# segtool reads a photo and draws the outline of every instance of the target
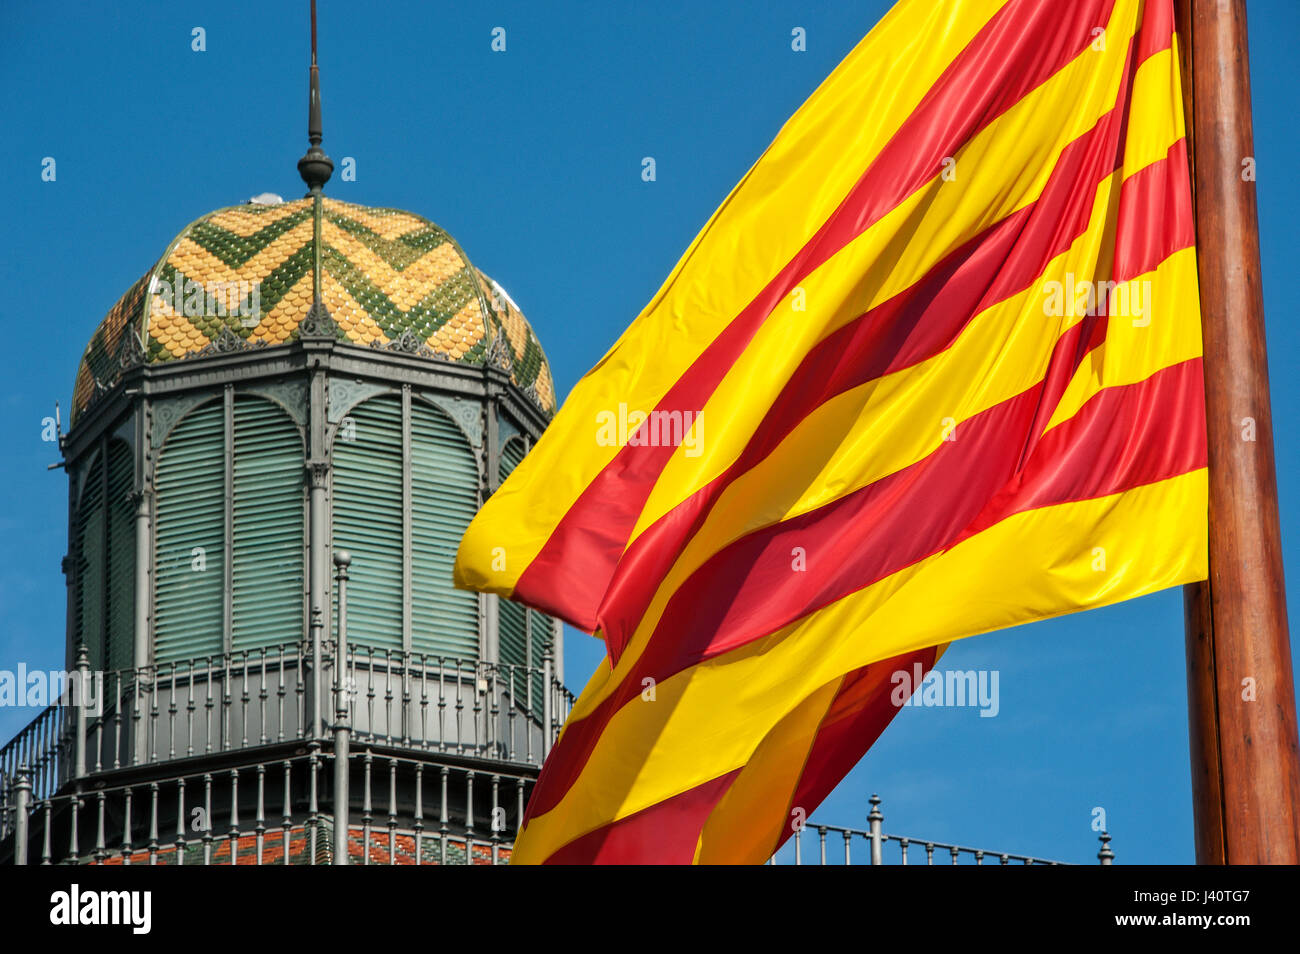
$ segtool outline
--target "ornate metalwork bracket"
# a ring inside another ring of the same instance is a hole
[[[209,390],[202,392],[192,392],[166,397],[159,396],[152,399],[152,412],[150,426],[150,445],[155,450],[161,448],[173,426],[190,410],[197,405],[213,398],[216,392]]]
[[[266,341],[251,341],[243,338],[237,334],[227,325],[222,325],[221,329],[215,337],[209,340],[207,344],[197,350],[189,352],[186,356],[194,358],[243,352],[260,349],[266,347]]]
[[[367,398],[378,394],[391,392],[392,388],[388,385],[337,378],[331,378],[328,383],[328,408],[327,419],[330,424],[338,424],[349,410]]]
[[[337,340],[343,337],[343,330],[332,317],[323,302],[315,302],[298,325],[299,339],[314,339]]]
[[[420,392],[421,397],[447,413],[465,435],[473,447],[481,448],[483,444],[483,431],[482,406],[479,402],[427,392]]]
[[[503,332],[497,329],[487,350],[485,358],[487,365],[509,372],[513,369],[514,358]]]
[[[448,353],[433,349],[423,340],[411,330],[407,329],[400,333],[397,338],[391,340],[386,343],[382,343],[377,340],[371,342],[370,347],[377,350],[384,350],[430,358],[439,358],[445,360],[452,360]]]

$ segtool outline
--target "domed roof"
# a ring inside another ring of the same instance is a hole
[[[253,203],[220,209],[191,223],[173,240],[157,263],[114,304],[90,340],[78,369],[73,398],[74,419],[133,362],[153,364],[294,341],[312,304],[315,249],[312,198],[280,203],[261,195]],[[555,393],[548,362],[529,323],[501,287],[475,267],[449,233],[420,216],[394,209],[371,208],[326,198],[321,200],[321,297],[343,341],[473,365],[489,362],[508,371],[512,379],[548,416],[555,410]]]

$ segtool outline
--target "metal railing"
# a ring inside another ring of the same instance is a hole
[[[168,778],[93,787],[32,799],[28,771],[18,771],[15,802],[9,809],[14,864],[308,865],[338,863],[341,853],[352,864],[495,864],[507,861],[513,846],[510,834],[522,816],[531,777],[519,773],[430,764],[419,759],[360,750],[347,759],[357,803],[342,807],[328,787],[330,757],[313,744],[308,753],[271,761],[247,761],[218,770],[183,772]],[[344,818],[347,844],[340,849],[333,824]]]
[[[32,798],[43,799],[78,777],[199,756],[236,751],[290,740],[305,741],[324,737],[324,729],[314,734],[310,697],[310,654],[299,644],[284,644],[104,673],[95,707],[73,704],[66,697],[41,712],[0,749],[0,799],[11,796],[19,765],[28,766]],[[357,744],[382,744],[429,752],[450,753],[539,766],[574,700],[546,664],[542,668],[489,663],[446,656],[358,646],[348,647],[346,676],[353,741]],[[78,678],[93,679],[84,652],[79,654]],[[535,696],[538,683],[551,689],[545,705]],[[324,663],[333,683],[333,656],[325,655]]]
[[[1021,854],[973,848],[926,839],[886,834],[883,830],[883,815],[880,810],[881,799],[874,793],[869,800],[868,828],[860,829],[809,822],[794,827],[790,841],[793,865],[822,865],[863,863],[872,865],[897,864],[906,866],[913,863],[913,852],[918,858],[923,854],[925,865],[995,864],[1000,865],[1032,865],[1053,866],[1070,864]],[[1100,865],[1113,864],[1114,854],[1109,845],[1112,837],[1104,831],[1099,834],[1101,848],[1097,856]],[[804,842],[815,835],[816,840],[810,848],[812,859],[806,861]],[[892,853],[886,850],[891,842],[898,847],[897,861],[887,860]],[[855,854],[854,843],[860,844],[864,851]],[[778,864],[775,855],[767,863]]]
[[[333,840],[349,844],[331,857],[334,864],[347,864],[351,855],[353,791],[362,792],[363,864],[371,859],[372,775],[376,759],[389,770],[389,855],[395,858],[399,822],[422,856],[422,789],[425,770],[441,772],[440,860],[447,861],[449,839],[458,834],[467,861],[479,848],[474,819],[490,814],[490,858],[497,859],[511,813],[497,800],[503,779],[515,788],[515,824],[523,813],[525,787],[545,758],[571,708],[573,697],[556,677],[549,649],[538,668],[347,644],[346,607],[349,555],[335,553],[338,614],[335,641],[323,641],[319,616],[313,618],[312,639],[92,675],[85,647],[80,647],[70,687],[0,750],[0,843],[10,836],[14,862],[27,863],[35,818],[45,823],[41,860],[52,861],[62,824],[68,839],[67,861],[87,859],[79,837],[88,803],[99,809],[90,860],[107,861],[106,827],[121,826],[123,863],[129,863],[142,839],[152,860],[162,849],[158,837],[159,812],[171,810],[179,833],[177,863],[184,863],[186,781],[201,780],[207,797],[199,813],[211,817],[213,784],[226,778],[231,788],[215,806],[228,805],[232,864],[243,847],[239,826],[241,805],[248,814],[247,777],[253,771],[257,780],[256,858],[263,857],[265,776],[284,768],[284,825],[310,832],[312,861],[321,832],[318,770],[325,759],[333,763],[330,815]],[[309,759],[309,805],[289,811],[293,772]],[[147,792],[151,803],[148,836],[133,815],[134,800]],[[397,799],[402,766],[414,772],[414,790]],[[463,781],[463,794],[448,791],[453,773]],[[481,806],[483,785],[491,785],[491,803]],[[321,645],[320,667],[315,669],[311,646]]]

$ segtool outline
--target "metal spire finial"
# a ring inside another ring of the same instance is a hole
[[[322,130],[316,34],[316,0],[311,0],[311,50],[309,116],[309,149],[296,165],[300,175],[309,188],[310,195],[319,195],[324,185],[331,177],[334,166],[332,161],[321,148]]]

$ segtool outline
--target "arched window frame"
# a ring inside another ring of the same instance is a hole
[[[296,587],[299,624],[294,633],[283,633],[284,639],[254,641],[238,648],[253,651],[264,646],[300,640],[306,636],[308,615],[306,595],[308,502],[305,475],[305,431],[299,414],[273,393],[267,393],[254,382],[245,387],[230,383],[217,390],[183,395],[172,399],[183,402],[183,410],[157,439],[151,476],[153,492],[149,525],[151,533],[152,577],[148,643],[151,663],[180,661],[181,657],[159,659],[158,649],[160,634],[158,597],[168,555],[160,552],[160,518],[167,503],[158,482],[172,441],[177,433],[196,414],[220,404],[222,445],[221,539],[215,555],[219,560],[220,584],[220,644],[211,647],[211,655],[233,653],[235,625],[235,464],[236,444],[235,407],[237,401],[258,401],[275,408],[290,423],[298,442],[295,457],[300,463],[295,476],[300,482],[298,553],[300,583]]]
[[[74,509],[73,557],[74,573],[72,645],[74,660],[76,644],[86,643],[92,670],[129,669],[134,666],[135,530],[133,495],[135,488],[135,454],[132,442],[122,434],[108,430],[99,436],[79,467]],[[95,506],[101,524],[93,554],[87,554],[87,520],[96,517],[86,511]],[[94,634],[87,633],[83,626],[88,600],[93,601]]]
[[[333,415],[337,420],[331,421],[327,438],[329,450],[329,537],[331,549],[347,548],[336,531],[339,494],[339,468],[336,454],[341,440],[357,410],[374,401],[398,399],[399,403],[401,446],[399,487],[401,495],[400,558],[401,590],[401,646],[394,640],[389,648],[407,653],[414,651],[414,611],[411,596],[414,584],[412,516],[413,512],[412,441],[413,408],[417,406],[444,419],[453,426],[464,440],[466,456],[474,464],[475,510],[483,503],[483,463],[480,454],[475,452],[473,437],[445,406],[441,395],[414,390],[408,383],[398,388],[381,388],[363,385],[355,388],[356,400],[338,409]],[[486,636],[484,622],[484,598],[478,597],[476,614],[477,660],[487,659]],[[337,618],[337,594],[334,590],[331,600],[331,617]],[[352,576],[356,576],[357,556],[353,554]]]

